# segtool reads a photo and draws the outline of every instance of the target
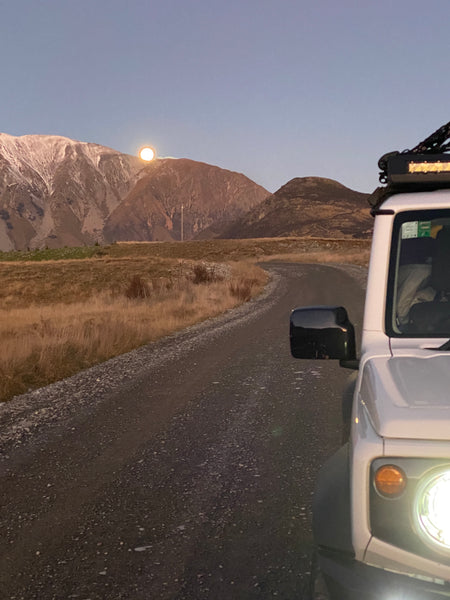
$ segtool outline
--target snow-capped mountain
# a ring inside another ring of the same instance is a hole
[[[138,159],[99,145],[81,142],[58,136],[30,135],[15,137],[0,133],[0,250],[21,249],[29,247],[76,245],[103,240],[103,225],[105,220],[132,188],[136,182],[142,165]]]
[[[268,195],[267,191],[241,174],[183,159],[157,159],[147,166],[137,158],[96,144],[75,141],[63,136],[29,135],[18,137],[0,133],[0,250],[52,247],[91,244],[97,241],[179,239],[181,205],[185,208],[184,238],[188,239],[208,228],[218,227],[241,215]]]

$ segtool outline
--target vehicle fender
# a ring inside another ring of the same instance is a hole
[[[342,399],[342,444],[345,444],[350,439],[351,425],[351,420],[354,397],[358,375],[358,371],[355,371],[348,377],[346,385],[343,392]]]
[[[349,467],[349,444],[347,443],[326,461],[319,473],[313,503],[313,533],[316,546],[327,548],[334,551],[340,551],[353,554],[353,548],[351,534],[350,472]]]

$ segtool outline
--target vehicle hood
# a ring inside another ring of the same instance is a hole
[[[439,440],[450,440],[450,353],[421,350],[412,355],[398,355],[391,357],[375,357],[367,360],[363,367],[359,392],[359,400],[365,407],[374,428],[379,435],[388,438],[397,438]]]

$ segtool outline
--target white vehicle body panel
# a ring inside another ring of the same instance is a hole
[[[450,391],[448,378],[450,371],[450,354],[419,350],[408,355],[388,357],[376,357],[368,360],[364,366],[359,398],[366,408],[373,427],[377,434],[384,438],[421,439],[428,440],[447,440],[450,433]]]
[[[381,213],[376,216],[369,269],[362,336],[362,353],[353,406],[350,458],[352,537],[356,559],[380,568],[431,581],[450,582],[450,566],[413,554],[373,537],[370,530],[369,508],[370,464],[376,458],[387,456],[450,459],[450,353],[437,350],[447,339],[391,338],[385,333],[385,315],[392,233],[395,215],[400,212],[424,209],[448,209],[450,205],[450,190],[393,195],[383,203]]]

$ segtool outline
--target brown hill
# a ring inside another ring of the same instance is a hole
[[[315,177],[293,179],[223,231],[220,237],[227,238],[241,238],[301,236],[340,238],[368,238],[371,234],[372,222],[367,201],[369,195],[354,191],[333,180]]]
[[[123,201],[111,214],[105,225],[105,238],[110,241],[164,241],[181,239],[183,216],[183,238],[187,240],[197,237],[214,237],[219,232],[268,196],[267,191],[243,175],[206,164],[186,159],[160,159],[149,164],[140,174],[140,179]]]

